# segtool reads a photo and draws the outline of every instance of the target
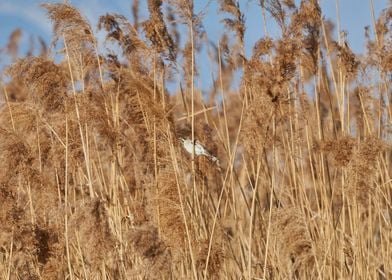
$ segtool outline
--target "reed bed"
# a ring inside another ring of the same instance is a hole
[[[366,33],[366,51],[360,55],[353,52],[342,30],[337,30],[338,38],[334,38],[334,23],[325,20],[317,0],[304,0],[297,6],[293,0],[259,0],[261,22],[271,16],[281,31],[277,38],[265,36],[256,43],[250,56],[245,55],[244,38],[247,25],[239,1],[231,0],[218,1],[227,31],[216,45],[206,40],[202,14],[195,14],[192,0],[148,0],[149,19],[140,22],[139,0],[132,4],[133,21],[117,13],[100,16],[98,26],[94,28],[74,6],[62,3],[42,5],[53,24],[53,44],[48,48],[42,41],[39,55],[17,56],[21,30],[14,32],[5,51],[13,63],[3,71],[0,87],[2,102],[0,109],[0,276],[5,279],[392,279],[392,163],[391,142],[392,120],[391,80],[392,66],[392,3],[372,22]],[[197,59],[201,46],[210,47],[214,72],[212,89],[197,88],[195,81],[200,73]],[[199,141],[220,161],[220,166],[202,156],[189,155],[181,146],[180,137]],[[106,34],[105,45],[110,51],[102,52],[95,35],[98,29]],[[238,87],[233,87],[232,80],[240,74],[242,79]],[[167,85],[174,82],[177,86],[172,90]]]

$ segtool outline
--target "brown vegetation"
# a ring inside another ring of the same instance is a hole
[[[361,56],[354,54],[345,38],[333,39],[333,23],[324,20],[317,0],[303,0],[298,8],[293,1],[260,0],[261,17],[272,16],[282,30],[279,38],[264,37],[255,44],[252,55],[247,59],[244,49],[246,22],[238,0],[219,1],[227,31],[217,46],[209,46],[216,52],[210,57],[219,70],[207,98],[194,84],[198,69],[195,57],[202,44],[210,44],[202,31],[202,16],[194,14],[192,0],[148,0],[149,19],[139,23],[139,0],[132,5],[133,23],[117,13],[100,16],[98,28],[106,33],[106,46],[117,45],[122,53],[101,54],[92,27],[75,8],[68,4],[43,4],[54,26],[53,47],[59,46],[62,60],[55,63],[42,43],[41,54],[17,59],[21,30],[12,33],[6,52],[14,62],[4,71],[0,89],[3,103],[0,109],[0,275],[3,279],[392,279],[392,155],[391,151],[392,105],[390,84],[392,48],[391,5],[373,24],[375,39],[367,33],[367,52]],[[198,139],[221,162],[219,166],[205,158],[187,154],[180,144],[179,137]],[[169,92],[166,85],[172,78],[174,69],[182,74],[183,81],[176,92]],[[234,91],[231,86],[231,78],[242,69],[241,86]],[[188,33],[183,47],[180,43],[179,24],[184,24]]]

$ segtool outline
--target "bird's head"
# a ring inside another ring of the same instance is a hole
[[[179,138],[178,138],[181,143],[184,144],[185,142],[185,138],[181,137]]]

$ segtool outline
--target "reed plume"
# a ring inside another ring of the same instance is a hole
[[[33,38],[29,51],[23,46],[26,30],[15,30],[0,52],[1,63],[10,62],[0,73],[0,274],[3,279],[386,279],[392,278],[391,231],[391,112],[390,87],[391,61],[391,5],[374,17],[365,31],[366,51],[360,54],[342,28],[344,22],[327,20],[318,1],[267,0],[249,1],[222,0],[199,9],[199,2],[180,0],[150,0],[145,3],[135,0],[131,7],[132,19],[117,13],[106,13],[97,19],[97,26],[92,25],[77,8],[68,3],[49,3],[42,6],[53,25],[52,45],[48,46],[42,39]],[[249,46],[252,18],[247,9],[258,11],[263,35]],[[205,23],[208,16],[216,17],[221,33],[218,39]]]

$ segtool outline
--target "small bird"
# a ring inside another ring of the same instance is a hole
[[[188,153],[192,154],[193,152],[193,146],[194,146],[194,150],[195,156],[206,156],[208,159],[217,164],[218,168],[220,166],[218,158],[214,156],[197,140],[193,141],[196,143],[194,145],[192,144],[192,140],[188,138],[179,138],[179,139],[183,145],[183,146]]]

